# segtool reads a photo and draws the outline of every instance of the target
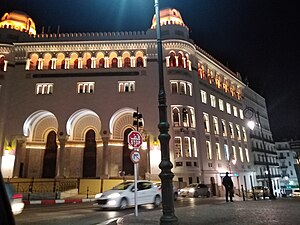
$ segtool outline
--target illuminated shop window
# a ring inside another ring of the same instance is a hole
[[[41,95],[39,94],[43,95],[52,94],[53,92],[53,83],[37,83],[36,85],[36,89],[35,93],[38,95]]]
[[[135,90],[135,81],[119,81],[118,83],[119,89],[119,93],[130,92],[134,92]]]
[[[94,93],[94,88],[95,82],[78,82],[77,85],[77,93]]]
[[[207,101],[207,93],[205,91],[201,90],[201,99],[202,103],[205,103],[206,105]]]

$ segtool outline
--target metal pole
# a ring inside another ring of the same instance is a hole
[[[263,132],[261,124],[259,112],[257,110],[256,114],[256,118],[258,123],[258,125],[260,129],[260,133],[263,146],[264,154],[266,163],[266,167],[268,175],[267,174],[268,178],[268,184],[270,192],[270,194],[269,198],[272,199],[276,199],[275,195],[274,194],[273,187],[272,183],[271,176],[267,155],[264,139]]]
[[[174,176],[171,170],[173,166],[170,160],[169,144],[170,136],[168,133],[169,127],[167,120],[166,99],[166,95],[164,87],[163,64],[162,49],[162,45],[160,23],[160,17],[159,0],[154,0],[154,4],[156,20],[157,46],[158,63],[159,83],[159,93],[158,97],[159,105],[159,123],[158,127],[160,132],[158,139],[160,140],[161,148],[161,162],[159,165],[161,172],[159,175],[162,185],[162,208],[163,214],[160,219],[160,225],[178,225],[178,220],[174,212],[173,189],[172,180]]]
[[[137,166],[138,168],[137,163],[134,163],[134,192],[135,208],[135,215],[137,218],[138,214],[138,210],[137,195]]]

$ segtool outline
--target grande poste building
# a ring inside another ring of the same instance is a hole
[[[160,145],[158,139],[158,94],[159,84],[155,26],[156,22],[154,15],[151,27],[147,31],[72,33],[36,34],[34,21],[26,14],[17,11],[4,14],[0,23],[0,144],[2,157],[1,168],[5,177],[51,178],[58,177],[77,178],[118,177],[123,170],[126,175],[133,175],[133,165],[129,156],[132,150],[128,144],[127,135],[133,130],[139,129],[143,137],[143,144],[140,150],[139,176],[149,178],[156,178],[160,171]],[[242,184],[249,187],[252,179],[255,183],[255,172],[251,151],[251,144],[243,115],[244,103],[244,89],[248,87],[242,82],[239,74],[233,72],[196,45],[189,37],[189,29],[183,20],[178,10],[169,8],[161,11],[161,22],[163,45],[163,63],[168,115],[170,140],[170,156],[173,164],[174,180],[187,183],[198,182],[208,184],[212,189],[212,194],[217,194],[221,186],[221,179],[227,171],[233,173],[236,188]],[[133,117],[133,113],[138,111],[141,116]]]

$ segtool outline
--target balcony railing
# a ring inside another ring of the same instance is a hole
[[[252,147],[252,151],[256,152],[260,152],[264,153],[266,151],[267,154],[277,155],[277,152],[268,150],[260,149],[262,148]]]

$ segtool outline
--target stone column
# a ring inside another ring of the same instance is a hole
[[[104,135],[102,137],[103,144],[102,155],[101,171],[100,176],[103,177],[107,177],[109,176],[109,172],[110,158],[108,145],[109,141],[109,134],[108,136],[107,131],[103,131]]]
[[[57,178],[64,177],[64,157],[65,145],[67,141],[69,136],[67,135],[61,134],[60,133],[58,137],[59,143],[59,145],[57,159],[57,174],[56,176]]]
[[[19,136],[17,137],[16,138],[16,144],[15,155],[15,159],[13,173],[13,177],[19,177],[20,167],[20,166],[23,161],[23,164],[25,159],[26,143],[26,139],[28,139],[24,136]],[[21,177],[23,177],[23,174],[21,174]]]

